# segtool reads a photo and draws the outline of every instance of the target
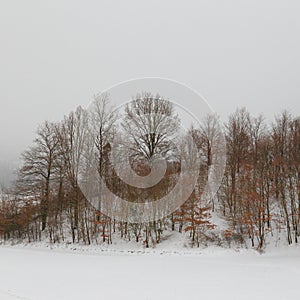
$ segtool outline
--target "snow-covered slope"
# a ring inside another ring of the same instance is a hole
[[[215,248],[209,248],[185,255],[154,250],[147,253],[139,252],[122,252],[114,253],[108,250],[84,252],[59,249],[54,250],[26,248],[15,248],[0,246],[0,300],[6,300],[25,299],[29,300],[92,299],[137,299],[141,300],[160,299],[231,299],[253,299],[257,300],[278,299],[299,299],[300,251],[298,247],[272,251],[267,254],[261,255],[254,251],[248,250],[235,251]]]

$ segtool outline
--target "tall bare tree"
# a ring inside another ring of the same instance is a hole
[[[40,209],[42,224],[42,231],[46,228],[51,187],[50,186],[52,177],[55,172],[55,163],[58,156],[58,149],[59,141],[55,132],[55,124],[46,121],[43,125],[38,128],[36,139],[34,141],[34,145],[22,155],[24,164],[20,171],[18,183],[21,190],[29,192],[33,190],[40,191]]]
[[[177,132],[180,123],[178,115],[175,112],[174,105],[169,101],[158,95],[154,96],[150,93],[144,93],[141,95],[137,95],[126,107],[125,111],[126,113],[123,124],[123,128],[133,144],[132,150],[138,155],[150,159],[156,154],[165,156],[172,148],[172,136]]]

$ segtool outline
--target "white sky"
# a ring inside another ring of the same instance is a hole
[[[177,1],[173,0],[123,1],[78,1],[0,0],[0,160],[13,160],[19,157],[20,152],[31,144],[37,125],[46,119],[59,120],[78,105],[86,106],[93,95],[119,82],[133,78],[149,76],[170,78],[184,83],[200,92],[214,109],[224,119],[238,107],[246,106],[253,115],[261,112],[269,119],[285,108],[300,115],[300,2],[296,0],[226,0]]]

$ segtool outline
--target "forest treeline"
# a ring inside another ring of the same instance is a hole
[[[109,95],[97,96],[88,111],[79,107],[60,122],[46,122],[39,127],[33,145],[22,154],[22,165],[18,174],[18,178],[11,189],[2,194],[0,201],[0,239],[5,240],[21,240],[32,242],[47,239],[52,243],[68,242],[88,244],[101,243],[112,243],[113,239],[133,240],[149,247],[161,242],[165,232],[177,231],[190,237],[191,246],[199,246],[203,243],[214,242],[225,245],[240,244],[262,249],[269,240],[283,239],[289,244],[298,243],[300,235],[300,119],[285,111],[278,115],[271,124],[267,124],[261,116],[253,117],[244,109],[239,109],[230,116],[222,129],[226,142],[226,170],[220,187],[213,200],[202,199],[202,191],[215,155],[213,147],[220,137],[219,118],[215,115],[206,116],[201,125],[191,127],[190,132],[197,147],[198,154],[202,161],[197,186],[187,201],[173,213],[158,221],[139,223],[121,222],[107,216],[90,204],[85,198],[78,184],[86,160],[89,155],[94,155],[99,176],[105,178],[108,187],[129,201],[141,201],[141,197],[156,199],[173,188],[181,171],[180,162],[171,138],[178,129],[180,120],[172,103],[159,97],[144,93],[135,97],[126,107],[120,123],[120,117],[110,106]],[[131,167],[141,176],[149,173],[149,160],[157,154],[162,155],[168,162],[165,176],[158,189],[154,188],[141,196],[141,193],[123,184],[111,165],[109,141],[120,132],[127,135],[127,140],[132,151],[130,159]],[[188,154],[189,149],[182,136],[180,151]]]

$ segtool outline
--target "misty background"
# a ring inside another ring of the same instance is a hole
[[[0,35],[1,39],[0,56],[0,182],[7,181],[18,162],[21,152],[31,145],[37,126],[45,120],[57,121],[79,105],[86,107],[94,95],[119,82],[134,78],[149,76],[169,78],[184,83],[202,94],[224,121],[238,107],[246,106],[253,115],[261,113],[270,121],[285,108],[295,115],[300,114],[300,17],[300,1],[285,0],[177,1],[172,0],[158,1],[41,1],[35,0],[19,1],[13,0],[0,3]]]

